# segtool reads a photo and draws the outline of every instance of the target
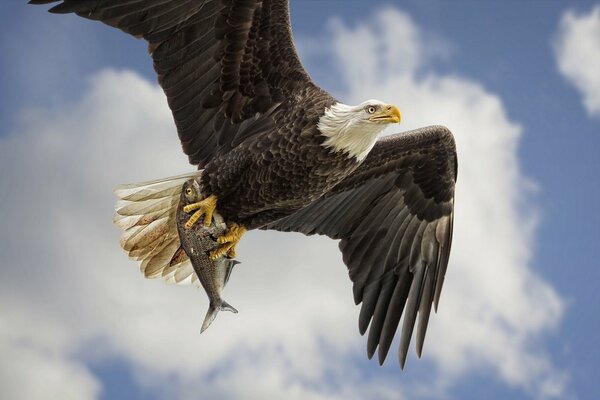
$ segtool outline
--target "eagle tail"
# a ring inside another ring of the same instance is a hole
[[[120,240],[120,245],[128,254],[130,258],[140,261],[140,270],[148,278],[155,278],[161,276],[168,282],[181,283],[192,283],[199,284],[198,279],[187,256],[180,254],[180,243],[176,223],[176,214],[183,183],[187,180],[201,175],[201,170],[187,174],[140,183],[120,185],[113,190],[119,199],[115,206],[114,223],[124,231]]]
[[[201,328],[201,333],[205,331],[209,327],[216,317],[219,311],[229,311],[235,313],[239,312],[232,306],[223,300],[222,300],[220,305],[216,304],[215,302],[211,302],[210,304]]]

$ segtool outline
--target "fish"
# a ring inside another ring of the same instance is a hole
[[[209,299],[209,307],[201,328],[201,333],[205,331],[213,322],[219,311],[227,311],[238,313],[236,309],[222,299],[221,294],[229,279],[234,266],[240,263],[239,261],[229,258],[224,255],[213,261],[207,254],[219,246],[216,239],[227,230],[227,226],[221,215],[215,210],[211,226],[204,226],[201,220],[196,222],[190,229],[184,226],[191,216],[183,210],[185,206],[202,200],[200,183],[195,179],[189,179],[183,184],[176,216],[177,228],[181,246],[187,255]]]

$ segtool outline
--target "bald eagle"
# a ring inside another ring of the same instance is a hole
[[[221,245],[210,257],[235,256],[235,246],[246,230],[263,229],[324,235],[337,239],[353,285],[354,302],[361,305],[358,328],[363,335],[370,325],[367,347],[369,359],[378,347],[379,363],[384,362],[403,313],[399,355],[400,364],[403,369],[412,332],[418,316],[417,353],[420,357],[431,307],[437,307],[450,253],[457,160],[453,136],[445,127],[433,126],[377,139],[388,124],[401,122],[398,107],[373,99],[354,106],[339,102],[312,81],[298,58],[291,35],[288,0],[32,0],[34,4],[61,2],[49,10],[54,13],[71,13],[102,22],[147,41],[155,69],[173,115],[184,153],[199,170],[193,174],[141,184],[120,186],[116,193],[122,198],[115,221],[126,230],[121,243],[131,256],[142,261],[142,269],[147,277],[161,276],[177,281],[194,276],[174,230],[173,218],[182,183],[191,176],[199,177],[204,200],[187,206],[192,226],[201,216],[208,225],[214,211],[226,220],[229,232],[218,239]]]

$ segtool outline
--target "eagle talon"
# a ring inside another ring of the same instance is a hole
[[[190,229],[196,222],[200,217],[204,216],[203,226],[210,226],[212,223],[212,218],[215,208],[216,210],[217,198],[215,195],[211,195],[199,202],[191,204],[186,205],[183,209],[184,212],[189,213],[195,210],[197,210],[189,219],[185,224],[185,228]]]
[[[214,261],[215,260],[224,255],[226,255],[230,259],[229,255],[234,247],[235,247],[235,243],[230,242],[222,245],[217,248],[209,253],[209,258]],[[235,250],[233,250],[234,255],[235,254]]]
[[[236,256],[236,252],[235,247],[239,242],[246,231],[246,228],[240,225],[236,224],[232,224],[226,233],[221,236],[217,238],[217,242],[221,245],[216,249],[210,252],[209,256],[213,261],[220,257],[224,255],[229,258],[233,258]]]

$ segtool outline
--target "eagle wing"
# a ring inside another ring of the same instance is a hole
[[[173,114],[183,149],[191,163],[202,168],[219,152],[227,152],[249,136],[267,132],[276,122],[270,116],[281,104],[297,98],[294,94],[308,92],[313,102],[316,96],[326,102],[332,98],[313,83],[301,64],[295,49],[291,33],[287,0],[40,0],[30,0],[34,5],[62,1],[49,10],[55,13],[75,13],[86,18],[100,21],[137,37],[141,37],[148,41],[159,83],[165,92]]]
[[[433,126],[386,137],[379,140],[359,168],[320,199],[289,216],[263,227],[265,229],[300,232],[308,235],[320,234],[341,240],[339,244],[353,284],[354,299],[356,304],[362,303],[359,318],[359,332],[364,335],[370,322],[368,341],[368,357],[372,357],[377,346],[380,364],[384,362],[401,317],[404,312],[399,351],[399,360],[403,369],[418,311],[419,317],[417,333],[417,355],[421,353],[432,303],[437,307],[450,252],[453,222],[454,189],[457,173],[457,160],[453,136],[445,127]]]

